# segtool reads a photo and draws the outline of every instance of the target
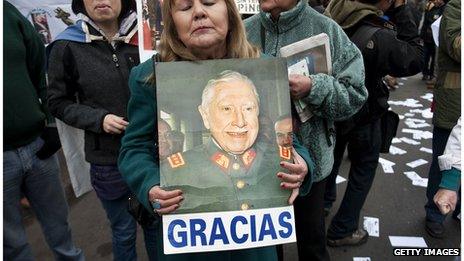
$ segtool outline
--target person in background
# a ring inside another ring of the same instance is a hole
[[[452,0],[447,3],[444,11],[440,25],[439,34],[439,44],[437,58],[437,81],[434,87],[433,119],[432,122],[434,126],[432,144],[432,160],[428,176],[427,197],[427,202],[425,206],[426,215],[425,230],[432,236],[438,238],[444,237],[445,231],[443,224],[445,217],[439,210],[433,200],[442,179],[442,175],[439,168],[438,157],[443,154],[447,141],[452,129],[456,124],[461,114],[461,0]]]
[[[368,238],[368,232],[358,225],[360,212],[370,190],[378,164],[382,141],[381,120],[387,112],[389,107],[388,102],[389,92],[382,79],[387,74],[397,77],[411,76],[421,71],[423,63],[423,51],[420,40],[412,14],[404,0],[359,0],[355,1],[341,0],[331,2],[326,10],[326,14],[333,18],[345,31],[361,50],[365,67],[365,81],[369,97],[361,110],[348,120],[337,123],[337,141],[335,147],[335,162],[327,186],[325,207],[329,210],[335,199],[336,187],[336,180],[345,149],[348,148],[348,155],[351,162],[347,188],[340,206],[331,222],[327,233],[328,245],[334,247],[348,245],[358,245],[366,242]],[[382,16],[389,9],[389,22]]]
[[[4,128],[3,147],[3,256],[4,260],[34,260],[33,253],[27,241],[26,233],[23,225],[19,202],[22,195],[26,196],[42,228],[45,240],[52,251],[55,259],[60,260],[84,260],[83,252],[74,245],[68,220],[68,207],[59,176],[60,172],[57,157],[55,153],[60,147],[58,136],[55,128],[49,127],[54,121],[48,110],[46,103],[45,68],[45,54],[43,42],[29,21],[12,5],[8,1],[3,1],[3,45],[4,49],[3,86],[3,124]]]
[[[137,22],[135,10],[135,1],[115,0],[103,2],[96,0],[72,0],[72,10],[79,18],[75,25],[68,27],[48,48],[49,52],[48,69],[49,78],[48,103],[53,115],[67,124],[85,130],[85,158],[90,164],[91,183],[106,213],[111,226],[113,254],[114,260],[137,260],[136,239],[137,225],[135,219],[127,212],[130,190],[118,170],[117,161],[122,136],[128,124],[126,114],[129,95],[128,81],[130,69],[139,63],[138,48],[134,41],[137,37]],[[155,227],[148,224],[143,227],[146,250],[151,261],[156,259]]]
[[[188,1],[182,0],[165,0],[162,5],[164,28],[161,38],[160,60],[164,62],[236,58],[260,58],[260,51],[247,41],[241,17],[233,0],[216,0],[208,2],[197,0]],[[154,76],[153,60],[149,60],[132,70],[129,83],[131,94],[128,106],[128,112],[129,124],[124,135],[119,160],[119,165],[121,172],[129,185],[144,205],[146,209],[161,215],[170,213],[177,209],[182,202],[184,196],[181,190],[163,190],[160,186],[159,162],[157,160],[158,149],[155,145],[155,137],[160,133],[157,129],[157,104],[155,99],[156,87]],[[229,260],[233,261],[276,260],[276,251],[274,246],[240,250],[170,255],[163,255],[161,241],[158,245],[159,260]],[[282,163],[288,173],[281,175],[283,189],[291,190],[299,188],[300,194],[308,193],[311,181],[311,174],[304,171],[313,166],[308,151],[299,144],[298,140],[294,139],[293,146],[295,150],[304,160],[292,163],[288,162]]]
[[[431,26],[433,22],[439,18],[443,13],[445,6],[444,0],[432,0],[427,3],[420,35],[423,41],[424,45],[424,67],[422,73],[423,75],[422,80],[432,80],[435,76],[435,59],[436,47],[433,39]]]
[[[329,38],[332,67],[332,75],[318,74],[308,76],[290,74],[289,78],[291,99],[300,99],[311,107],[314,115],[308,120],[294,125],[294,133],[304,141],[304,146],[308,148],[315,162],[315,176],[313,185],[309,194],[299,196],[295,202],[295,213],[296,231],[299,260],[328,260],[329,256],[326,246],[323,199],[325,188],[326,179],[329,175],[333,165],[334,133],[334,121],[344,120],[350,117],[360,109],[367,98],[367,92],[364,84],[362,55],[339,26],[331,19],[320,14],[310,7],[306,0],[260,0],[261,12],[244,21],[250,42],[260,46],[264,53],[273,56],[278,56],[279,48],[321,33],[326,33]]]
[[[439,190],[437,192],[434,197],[434,201],[441,213],[445,215],[455,210],[458,200],[458,193],[461,183],[461,118],[459,118],[448,139],[444,152],[444,154],[438,157],[439,164],[442,177]]]

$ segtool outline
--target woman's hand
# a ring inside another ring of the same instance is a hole
[[[442,214],[445,215],[449,213],[450,211],[454,211],[457,203],[457,193],[454,191],[440,188],[437,192],[434,197],[434,201],[437,206]]]
[[[289,77],[290,92],[291,98],[296,99],[300,99],[305,97],[310,93],[312,86],[312,82],[311,78],[303,75],[293,74],[289,74],[288,79]]]
[[[180,190],[167,191],[162,189],[158,186],[153,186],[149,191],[149,201],[160,207],[154,210],[161,215],[170,213],[176,210],[180,206],[180,202],[183,200],[182,191]]]
[[[281,161],[280,165],[287,170],[288,173],[281,172],[277,173],[277,177],[282,180],[281,185],[280,183],[281,188],[292,190],[292,193],[289,198],[288,203],[292,205],[299,193],[299,188],[304,180],[306,175],[307,175],[308,169],[307,165],[303,158],[297,153],[295,149],[292,149],[294,157],[293,156],[294,163],[290,163],[285,161]]]
[[[126,128],[128,124],[129,123],[122,118],[124,117],[120,117],[113,114],[108,114],[104,117],[103,124],[103,129],[106,133],[113,134],[119,134],[123,132]]]

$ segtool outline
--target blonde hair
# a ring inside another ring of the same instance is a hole
[[[260,52],[258,48],[249,43],[246,37],[245,27],[244,26],[234,0],[224,0],[226,4],[228,15],[228,20],[229,30],[226,41],[227,54],[226,58],[256,58],[260,56]],[[164,28],[161,37],[160,50],[161,48],[161,61],[166,62],[184,60],[189,60],[193,61],[199,59],[189,50],[188,50],[179,38],[177,34],[176,28],[171,13],[171,11],[174,6],[174,0],[164,0],[162,8]]]

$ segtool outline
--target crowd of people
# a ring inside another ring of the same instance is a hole
[[[185,202],[191,202],[188,191],[166,189],[160,186],[160,162],[182,151],[185,135],[157,117],[155,68],[159,62],[190,61],[243,58],[260,59],[279,56],[279,48],[321,33],[328,34],[332,74],[288,75],[290,98],[308,103],[313,115],[303,123],[297,115],[286,115],[273,124],[277,145],[284,147],[293,146],[294,161],[279,164],[283,171],[275,171],[283,190],[293,192],[287,202],[294,205],[298,256],[300,260],[331,260],[327,248],[364,244],[369,235],[359,224],[360,213],[373,182],[381,152],[387,152],[391,138],[385,128],[396,128],[382,122],[396,119],[388,107],[389,89],[383,77],[406,77],[422,72],[424,80],[434,80],[433,156],[428,182],[425,230],[434,237],[444,237],[443,219],[450,210],[455,218],[459,215],[460,165],[460,111],[461,104],[460,59],[460,0],[432,0],[427,3],[406,4],[406,0],[337,0],[316,2],[304,0],[259,0],[260,12],[243,21],[233,0],[164,0],[162,6],[163,28],[157,55],[140,64],[138,53],[136,7],[133,0],[72,0],[72,9],[79,19],[58,36],[44,49],[43,41],[29,21],[12,5],[4,0],[4,118],[3,189],[4,259],[9,260],[34,260],[21,219],[20,199],[26,196],[42,227],[47,243],[57,260],[84,260],[85,253],[74,245],[68,220],[68,207],[61,185],[56,153],[60,146],[53,118],[85,131],[85,159],[89,162],[91,182],[111,227],[113,260],[137,260],[136,243],[137,222],[142,226],[148,260],[284,260],[282,245],[239,250],[168,255],[163,254],[161,215],[174,212]],[[216,115],[222,122],[213,122],[212,107],[207,101],[201,109],[204,124],[211,132],[211,145],[232,155],[243,155],[250,146],[221,138],[221,133],[227,124],[236,126],[258,124],[258,114],[232,117]],[[350,161],[347,187],[339,208],[326,230],[325,219],[337,197],[335,181],[346,147]],[[431,24],[441,16],[438,48],[433,41]],[[260,103],[257,95],[244,84],[250,103]],[[211,82],[211,90],[217,92],[228,90],[217,82]],[[138,205],[137,214],[128,211],[129,197]],[[422,7],[424,14],[419,31],[417,13]],[[235,81],[248,82],[243,78],[228,75]]]

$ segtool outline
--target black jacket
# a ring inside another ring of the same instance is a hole
[[[118,40],[114,48],[108,41],[104,40],[94,40],[89,43],[61,40],[54,43],[49,55],[48,66],[49,87],[48,92],[48,103],[51,113],[57,118],[69,125],[85,130],[85,157],[88,162],[101,165],[117,164],[117,160],[122,136],[109,134],[103,131],[103,118],[110,113],[119,116],[126,117],[127,105],[130,95],[128,85],[128,79],[131,68],[139,64],[138,47]],[[102,35],[91,26],[87,26],[91,35]]]
[[[434,44],[432,31],[431,27],[432,23],[436,21],[443,13],[445,6],[446,5],[443,5],[439,7],[433,7],[429,10],[424,11],[424,19],[420,35],[424,42],[424,43],[429,44]]]
[[[365,24],[379,28],[372,36],[366,47],[361,50],[363,57],[365,68],[365,82],[369,95],[368,100],[361,110],[352,117],[356,124],[365,124],[378,119],[388,110],[388,103],[389,91],[382,79],[384,76],[389,75],[396,77],[402,77],[414,75],[420,72],[423,66],[423,49],[410,8],[404,5],[397,8],[390,14],[391,22],[387,21],[383,18],[375,15],[369,15],[364,18],[355,26],[346,30],[346,33],[351,37],[361,25]]]

